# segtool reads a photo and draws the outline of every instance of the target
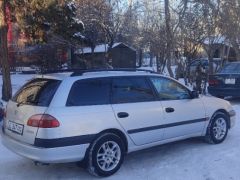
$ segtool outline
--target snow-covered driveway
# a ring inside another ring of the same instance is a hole
[[[240,99],[236,100],[230,100],[238,114],[236,126],[230,131],[226,140],[222,144],[216,145],[210,145],[199,139],[192,139],[173,143],[156,147],[131,154],[127,156],[120,170],[114,175],[105,179],[124,180],[138,180],[145,179],[168,180],[234,180],[240,180]],[[0,143],[0,180],[13,179],[94,179],[98,179],[86,173],[88,172],[74,165],[76,163],[62,164],[58,164],[47,166],[35,166],[30,160],[20,157],[9,151]],[[19,82],[18,80],[14,79],[12,84],[17,87]]]

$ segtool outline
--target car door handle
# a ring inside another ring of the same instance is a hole
[[[168,107],[169,108],[165,108],[165,110],[167,113],[171,113],[175,111],[174,108]]]
[[[125,112],[120,112],[116,115],[120,118],[125,118],[129,116],[129,114]]]

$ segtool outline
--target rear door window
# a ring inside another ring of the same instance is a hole
[[[60,80],[46,79],[34,79],[24,85],[15,95],[12,100],[16,102],[20,105],[25,104],[39,106],[49,106],[50,103],[55,93],[61,82]]]
[[[119,78],[114,78],[112,82],[112,92],[113,90],[112,98],[112,102],[113,104],[124,103],[145,102],[148,101],[153,101],[155,100],[155,96],[154,93],[145,77],[123,77]]]
[[[89,79],[76,81],[73,85],[70,91],[66,105],[67,106],[77,106],[96,105],[100,105],[109,104],[110,102],[110,79],[106,78],[98,78],[94,79]]]

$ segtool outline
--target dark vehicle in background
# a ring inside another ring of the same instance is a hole
[[[240,97],[240,62],[235,62],[227,64],[219,71],[219,72],[214,75],[209,76],[209,81],[208,92],[212,95],[218,97],[223,98],[227,96],[236,97]]]
[[[208,69],[208,65],[209,65],[208,59],[202,58],[201,59],[197,59],[192,61],[190,64],[190,71],[195,71],[197,66],[201,63],[201,64],[204,68]]]
[[[2,102],[0,100],[0,123],[3,119],[4,115],[4,106]]]
[[[204,68],[207,73],[209,69],[209,62],[208,58],[201,58],[199,59],[194,60],[190,63],[189,67],[190,75],[195,75],[196,70],[198,65],[201,64],[203,68]],[[220,66],[221,62],[221,59],[217,58],[214,58],[213,61],[213,68],[214,72],[216,72]]]
[[[208,58],[200,58],[192,60],[191,60],[187,62],[182,63],[181,66],[177,66],[175,70],[176,77],[177,78],[175,79],[184,78],[184,73],[186,73],[186,69],[187,70],[190,76],[194,78],[196,74],[196,70],[198,65],[201,64],[201,65],[204,69],[206,73],[208,72],[209,68],[209,62]],[[213,71],[216,72],[219,68],[221,66],[222,60],[219,58],[213,58]]]

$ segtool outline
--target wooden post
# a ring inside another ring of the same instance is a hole
[[[2,99],[6,101],[7,101],[11,98],[12,94],[11,80],[10,77],[10,70],[8,56],[7,37],[8,27],[7,23],[6,6],[6,0],[0,0],[0,60],[2,68],[2,77],[3,81],[2,92]]]

